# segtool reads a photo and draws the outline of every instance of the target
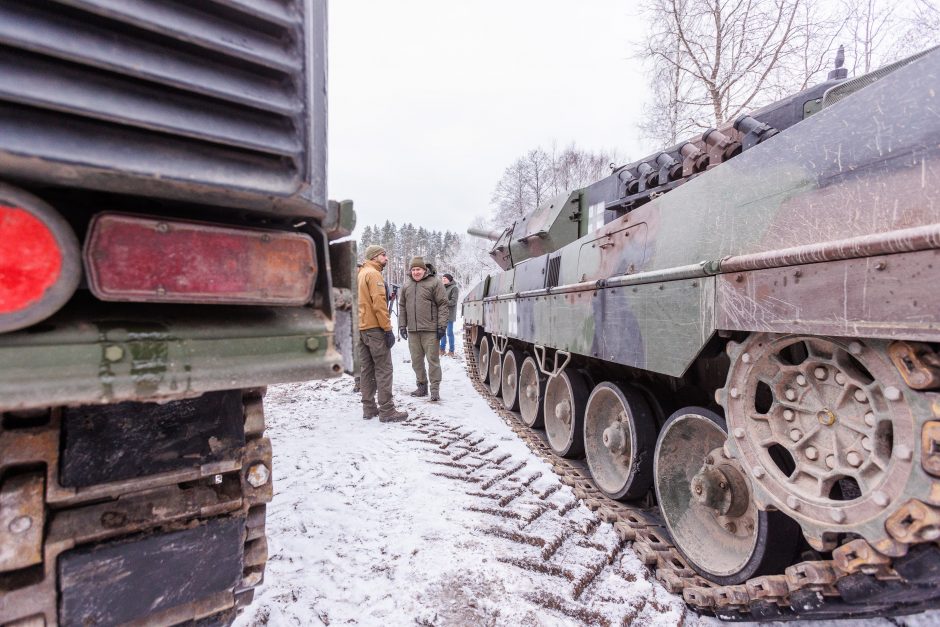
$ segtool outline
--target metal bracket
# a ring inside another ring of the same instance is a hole
[[[0,572],[12,571],[41,563],[43,559],[44,501],[44,490],[45,478],[40,471],[28,474],[17,475],[7,479],[0,486]]]
[[[499,355],[503,355],[508,345],[509,337],[504,335],[500,335],[492,334],[491,337],[493,344],[494,349]]]
[[[567,351],[556,350],[554,356],[553,368],[550,372],[545,366],[546,346],[534,345],[535,360],[540,371],[551,379],[559,375],[565,368],[571,360],[571,353]],[[564,361],[559,365],[558,361],[559,355],[564,355]]]

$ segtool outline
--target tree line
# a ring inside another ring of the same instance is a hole
[[[360,254],[370,245],[377,244],[385,247],[389,262],[384,273],[386,281],[400,286],[409,274],[411,258],[420,256],[433,265],[438,274],[449,273],[453,275],[463,294],[484,276],[495,268],[486,253],[490,249],[485,240],[480,243],[470,236],[449,231],[429,230],[422,226],[416,227],[410,223],[399,225],[388,220],[382,225],[365,226],[359,240]]]

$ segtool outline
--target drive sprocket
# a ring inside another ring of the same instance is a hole
[[[754,334],[741,344],[730,342],[727,349],[732,361],[725,388],[719,391],[717,400],[725,408],[729,430],[728,452],[741,463],[749,477],[760,508],[778,508],[799,522],[810,545],[819,550],[832,550],[838,534],[852,531],[877,547],[893,544],[885,525],[888,518],[910,498],[923,498],[931,483],[920,468],[918,393],[907,388],[887,353],[887,341],[788,335]]]

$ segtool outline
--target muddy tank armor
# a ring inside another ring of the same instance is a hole
[[[198,3],[90,1],[0,2],[0,625],[229,624],[262,580],[266,560],[265,507],[272,497],[271,443],[265,436],[263,393],[268,384],[335,376],[351,368],[354,244],[329,244],[351,233],[355,220],[351,204],[326,200],[326,0],[208,0]]]
[[[505,270],[477,284],[463,302],[468,370],[476,385],[534,450],[547,457],[564,481],[628,541],[665,586],[697,611],[731,621],[908,614],[940,606],[940,297],[940,123],[934,113],[940,88],[940,51],[929,51],[850,81],[838,67],[826,82],[615,171],[599,182],[553,199],[501,233],[475,232],[494,241],[491,257]]]

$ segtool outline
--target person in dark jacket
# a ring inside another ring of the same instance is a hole
[[[428,396],[428,383],[430,383],[430,401],[440,401],[439,391],[442,374],[440,364],[439,341],[444,336],[448,318],[447,298],[443,284],[431,264],[426,264],[422,257],[413,257],[410,266],[410,277],[406,278],[399,294],[399,330],[401,337],[408,340],[412,363],[418,385],[411,395],[419,397]],[[427,372],[424,366],[427,359]]]
[[[456,319],[459,294],[459,289],[455,282],[452,274],[448,273],[443,273],[442,278],[448,302],[449,315],[446,330],[446,336],[441,338],[440,343],[440,351],[441,355],[454,356],[454,326]],[[446,346],[449,339],[450,350],[445,352]]]

